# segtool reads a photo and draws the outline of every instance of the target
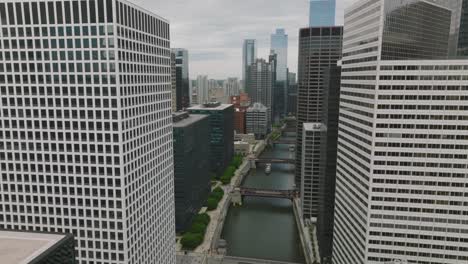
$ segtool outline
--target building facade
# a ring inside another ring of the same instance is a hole
[[[185,231],[189,228],[194,216],[199,212],[211,191],[210,164],[210,160],[206,157],[210,157],[210,126],[209,117],[205,115],[188,114],[187,112],[173,114],[174,152],[175,207],[176,232],[180,232]]]
[[[172,144],[170,43],[168,22],[154,14],[126,1],[104,0],[98,1],[4,1],[0,3],[1,22],[4,58],[1,63],[0,86],[2,104],[0,116],[0,152],[2,185],[0,191],[3,197],[0,202],[0,228],[5,229],[68,233],[74,234],[77,263],[175,263],[174,201]]]
[[[188,109],[189,113],[194,114],[199,114],[208,115],[210,120],[210,158],[211,170],[218,175],[220,175],[232,160],[234,149],[233,145],[234,133],[234,107],[230,104],[221,104],[217,102],[194,106]]]
[[[287,81],[287,74],[288,68],[287,64],[288,56],[288,35],[286,34],[284,29],[276,29],[275,33],[271,35],[271,46],[270,50],[277,55],[276,79],[276,81],[280,81],[285,82]]]
[[[309,27],[328,27],[335,26],[336,6],[336,0],[310,0],[309,24]]]
[[[343,27],[312,27],[300,29],[299,42],[298,90],[297,94],[297,142],[296,147],[297,153],[302,153],[302,133],[303,123],[323,123],[323,106],[324,88],[326,72],[331,66],[336,66],[342,55]],[[300,187],[301,179],[301,169],[302,167],[300,154],[296,158],[296,186]],[[304,215],[307,217],[317,217],[317,213],[315,210],[312,215]]]
[[[190,106],[191,104],[191,93],[189,75],[189,57],[188,50],[180,48],[175,48],[170,51],[175,54],[176,74],[176,97],[177,111],[181,110]]]
[[[172,97],[172,111],[175,112],[177,111],[177,79],[176,60],[176,56],[174,52],[171,52],[171,77]]]
[[[256,40],[254,39],[245,39],[243,45],[242,66],[242,79],[244,83],[244,87],[243,88],[245,92],[249,93],[249,89],[250,89],[249,85],[248,74],[248,67],[253,63],[254,63],[257,58],[257,49]]]
[[[236,134],[245,134],[246,132],[246,108],[244,107],[238,107],[234,108],[234,129]]]
[[[246,110],[246,130],[247,134],[254,134],[257,139],[263,139],[268,134],[270,125],[269,124],[269,115],[268,108],[260,103],[255,103]]]
[[[437,60],[449,52],[449,40],[452,11],[443,6],[425,1],[399,1],[367,0],[358,2],[347,9],[345,16],[344,41],[340,99],[333,248],[333,263],[382,263],[396,261],[407,263],[464,263],[468,261],[466,227],[468,220],[464,198],[466,191],[464,187],[467,183],[466,150],[467,120],[468,60]],[[402,31],[407,37],[401,39]]]

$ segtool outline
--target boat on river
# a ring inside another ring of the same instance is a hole
[[[270,174],[271,172],[271,164],[269,163],[267,163],[265,168],[265,172],[266,174]]]

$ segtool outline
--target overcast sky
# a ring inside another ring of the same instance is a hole
[[[199,74],[209,75],[209,78],[222,79],[229,77],[241,77],[242,45],[244,39],[249,38],[257,39],[258,44],[258,57],[268,58],[270,46],[270,34],[274,32],[276,28],[285,28],[289,37],[288,66],[292,72],[297,72],[298,42],[298,33],[300,28],[308,26],[309,0],[130,0],[135,3],[169,20],[171,27],[171,46],[175,48],[186,48],[189,52],[189,68],[190,76],[193,80]],[[342,24],[343,8],[356,0],[337,0],[337,11],[338,22]]]

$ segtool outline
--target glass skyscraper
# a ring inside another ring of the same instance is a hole
[[[246,39],[243,44],[242,69],[242,79],[244,82],[244,89],[246,92],[249,88],[247,77],[248,66],[250,66],[255,61],[257,57],[257,53],[256,40],[254,39]]]
[[[176,98],[176,109],[181,110],[190,106],[191,104],[191,98],[192,94],[190,89],[189,72],[189,66],[188,61],[189,59],[188,50],[180,48],[171,49],[171,53],[175,54],[175,76]]]
[[[276,81],[287,81],[287,62],[288,52],[287,54],[288,46],[288,35],[286,34],[284,29],[276,29],[275,33],[271,35],[271,51],[277,55],[276,79]]]
[[[310,0],[309,26],[312,27],[331,26],[335,25],[336,1],[337,0]]]

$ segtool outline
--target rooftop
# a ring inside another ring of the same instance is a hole
[[[194,123],[205,118],[209,118],[208,117],[207,115],[197,114],[189,114],[186,112],[178,112],[173,114],[173,121],[174,119],[173,126],[174,128],[184,127]],[[175,115],[176,118],[174,118]]]
[[[30,263],[42,254],[69,235],[52,234],[35,232],[0,231],[0,254],[2,263],[11,264],[23,264]]]
[[[186,109],[188,110],[223,110],[233,106],[232,104],[220,104],[218,105],[209,106],[203,105],[196,105],[189,108]]]

